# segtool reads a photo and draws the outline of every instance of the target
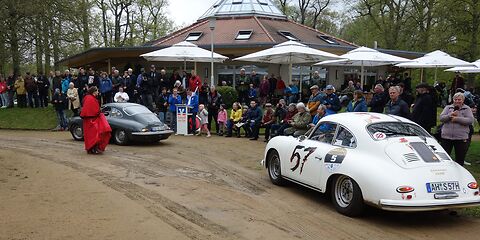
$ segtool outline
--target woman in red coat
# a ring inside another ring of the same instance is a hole
[[[94,86],[88,89],[88,94],[84,97],[83,102],[83,107],[80,115],[83,120],[83,128],[85,148],[89,154],[95,154],[102,153],[105,149],[109,142],[111,134],[111,128],[107,121],[105,117],[101,112],[99,103],[97,99],[98,93],[98,88]]]

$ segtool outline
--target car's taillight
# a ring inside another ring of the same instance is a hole
[[[478,187],[478,186],[477,182],[472,182],[467,185],[470,189],[477,189]]]
[[[414,188],[409,186],[401,186],[399,187],[395,190],[399,193],[408,193],[414,191]]]

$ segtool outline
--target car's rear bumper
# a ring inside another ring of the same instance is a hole
[[[474,197],[459,199],[453,199],[431,200],[395,200],[381,199],[379,202],[379,207],[382,209],[392,211],[427,211],[447,209],[458,208],[463,208],[476,206],[480,206],[480,196],[474,196]]]

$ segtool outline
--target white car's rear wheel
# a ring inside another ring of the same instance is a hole
[[[268,155],[268,159],[267,166],[268,172],[271,182],[276,185],[283,185],[285,184],[285,180],[283,178],[281,174],[281,164],[278,152],[274,150]]]
[[[365,207],[360,187],[358,185],[354,180],[349,177],[342,175],[337,176],[332,185],[332,196],[333,202],[337,211],[343,214],[351,217],[361,215]]]

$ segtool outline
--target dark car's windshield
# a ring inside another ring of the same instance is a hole
[[[374,139],[379,140],[386,138],[395,137],[416,136],[427,137],[431,137],[425,130],[420,127],[410,123],[400,122],[382,122],[380,123],[375,123],[368,126],[367,127],[368,132]]]
[[[125,113],[130,116],[139,114],[152,113],[149,109],[143,106],[129,106],[124,108]]]

